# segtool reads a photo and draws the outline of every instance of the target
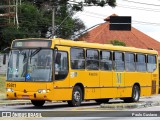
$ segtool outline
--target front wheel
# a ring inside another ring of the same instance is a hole
[[[74,107],[80,106],[82,101],[82,91],[80,87],[79,86],[75,86],[73,89],[72,96],[72,100],[71,101],[67,101],[69,106]]]
[[[128,98],[126,98],[125,97],[124,102],[138,102],[140,97],[140,90],[139,86],[135,85],[134,85],[132,89],[132,97]]]
[[[44,100],[31,100],[31,102],[34,106],[39,107],[43,106],[45,102]]]

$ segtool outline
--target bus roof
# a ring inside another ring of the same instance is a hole
[[[159,53],[155,50],[144,49],[132,47],[118,46],[113,45],[111,44],[107,44],[93,43],[89,43],[85,41],[78,41],[66,40],[58,38],[54,39],[53,38],[54,44],[59,45],[65,46],[80,47],[89,48],[93,48],[108,50],[124,51],[128,52],[132,52],[135,51],[133,52],[148,53],[153,54],[157,54]]]
[[[36,40],[34,41],[39,40],[51,40],[52,42],[52,47],[56,45],[64,46],[77,47],[92,48],[108,50],[122,51],[129,52],[147,53],[153,54],[157,54],[159,53],[155,50],[144,49],[132,47],[118,46],[113,45],[111,44],[107,44],[93,43],[89,43],[85,41],[75,41],[69,40],[58,38],[53,39],[41,38],[28,38],[26,39],[16,39],[19,40]],[[16,41],[15,39],[14,41]]]

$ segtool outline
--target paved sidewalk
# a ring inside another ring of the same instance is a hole
[[[10,100],[4,99],[0,99],[0,106],[6,106],[19,105],[24,105],[31,104],[30,100]]]
[[[31,101],[32,100],[19,100],[21,99],[17,100],[9,100],[5,98],[0,98],[0,106],[7,106],[20,105],[28,105],[32,104]],[[54,103],[60,103],[63,101],[52,101],[53,104]],[[51,103],[51,102],[47,102],[44,104],[48,104]]]
[[[16,105],[20,105],[31,104],[30,100],[10,100],[6,99],[6,95],[4,94],[0,94],[0,106],[4,106],[5,104],[5,106]]]
[[[110,109],[114,110],[112,109],[119,110],[126,109],[141,108],[149,107],[154,106],[160,106],[160,94],[157,95],[145,97],[141,97],[139,101],[140,102],[130,103],[124,103],[123,100],[117,99],[113,99],[109,101],[110,102],[106,104],[102,104],[99,106],[103,109]]]

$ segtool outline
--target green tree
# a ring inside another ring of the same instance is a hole
[[[70,0],[23,0],[25,1],[29,1],[34,3],[40,8],[42,4],[46,3],[52,5],[50,6],[54,6],[58,7],[60,5],[65,4],[69,4],[73,5],[73,7],[74,9],[80,11],[78,10],[82,10],[84,6],[99,6],[104,7],[102,6],[108,5],[112,7],[115,7],[116,5],[116,0],[83,0],[79,2],[78,1]]]
[[[20,27],[32,36],[33,36],[33,33],[36,33],[38,37],[45,37],[46,32],[48,29],[48,28],[51,24],[51,18],[50,18],[45,14],[48,14],[38,9],[34,4],[27,2],[26,2],[20,6],[19,9],[20,9],[19,18]]]
[[[56,11],[55,14],[55,34],[58,38],[59,37],[67,39],[71,39],[71,36],[75,33],[77,32],[85,29],[85,27],[83,23],[80,19],[74,18],[73,17],[73,16],[75,12],[73,9],[73,8],[74,7],[69,4],[66,3],[68,2],[64,0],[60,0],[56,2],[56,0],[30,0],[30,3],[34,4],[38,9],[39,12],[43,13],[43,17],[41,14],[42,17],[39,17],[39,19],[34,19],[34,17],[38,18],[34,15],[33,19],[34,21],[39,23],[39,27],[38,28],[40,33],[41,31],[41,36],[39,37],[45,37],[45,36],[48,30],[50,33],[48,36],[48,38],[50,34],[51,37],[52,29],[52,9],[53,7],[51,6],[55,6]],[[22,14],[23,16],[21,17],[20,15],[20,18],[23,18],[29,15],[30,12],[25,13],[27,14]],[[27,27],[28,30],[28,27],[30,28],[34,27],[29,23],[23,23],[29,26]],[[28,16],[25,20],[26,22],[30,22],[30,18]],[[33,8],[30,8],[28,7],[29,10],[26,11],[33,11]],[[36,15],[38,16],[38,12]],[[29,19],[29,20],[27,19],[28,17]],[[34,25],[36,25],[35,22]],[[28,0],[23,0],[26,1]],[[27,8],[26,6],[25,8]],[[23,12],[22,10],[21,12]]]
[[[32,37],[44,37],[49,26],[50,26],[51,22],[51,21],[47,16],[46,18],[44,12],[42,12],[34,5],[28,2],[26,2],[19,6],[19,25],[18,29],[17,26],[5,26],[2,28],[1,29],[1,36],[2,42],[0,43],[1,47],[2,45],[1,50],[5,47],[10,46],[11,43],[13,39],[16,39]],[[45,29],[45,33],[44,31]]]
[[[56,12],[56,16],[55,25],[56,23],[55,35],[62,38],[71,39],[72,35],[76,34],[75,33],[85,29],[85,27],[83,23],[80,19],[74,18],[73,19],[74,11],[71,10],[73,9],[69,6],[64,4],[64,5],[59,6],[59,8],[57,8]],[[71,8],[71,9],[67,9],[70,8]]]
[[[85,29],[85,27],[83,23],[80,19],[73,19],[73,15],[75,14],[75,11],[83,10],[84,5],[85,6],[101,6],[108,5],[112,7],[116,7],[116,0],[101,0],[101,2],[98,1],[100,0],[85,0],[85,2],[74,2],[71,0],[22,0],[22,5],[18,7],[19,13],[18,11],[19,22],[19,26],[17,30],[17,26],[1,26],[0,31],[0,38],[1,40],[0,45],[2,50],[2,46],[5,47],[10,45],[13,39],[19,38],[36,37],[46,37],[47,30],[48,32],[49,30],[51,34],[52,15],[52,11],[53,5],[56,9],[56,15],[55,24],[56,24],[55,28],[55,32],[58,37],[70,39],[74,34],[81,31]]]
[[[126,44],[125,43],[118,40],[112,40],[110,43],[114,45],[121,46],[126,46]]]
[[[2,17],[0,17],[0,52],[2,48],[3,47],[1,47],[3,42],[2,39],[2,30],[3,30],[6,19]],[[0,14],[3,14],[4,13],[4,9],[0,9]]]

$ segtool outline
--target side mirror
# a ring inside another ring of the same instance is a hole
[[[4,54],[3,57],[3,65],[7,64],[6,63],[6,54]]]

